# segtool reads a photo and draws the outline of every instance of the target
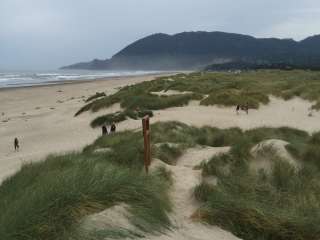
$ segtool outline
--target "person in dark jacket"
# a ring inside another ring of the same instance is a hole
[[[110,132],[113,133],[117,132],[116,131],[116,126],[114,122],[111,124]]]
[[[19,151],[19,142],[18,138],[15,138],[14,141],[14,147],[15,151]]]
[[[236,107],[236,113],[239,114],[240,107],[239,103]]]
[[[108,133],[107,128],[104,124],[102,127],[102,135],[107,135]]]

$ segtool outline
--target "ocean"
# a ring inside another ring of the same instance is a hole
[[[75,70],[57,70],[53,71],[0,71],[0,88],[16,87],[29,86],[44,85],[57,84],[66,81],[77,81],[86,80],[101,79],[111,77],[136,76],[143,75],[156,74],[161,72],[153,71],[105,71],[97,71]]]

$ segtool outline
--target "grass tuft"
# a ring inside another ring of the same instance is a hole
[[[107,95],[103,92],[96,92],[96,94],[89,97],[85,100],[85,102],[89,102],[98,98],[104,97]]]
[[[146,116],[153,117],[153,112],[148,110],[133,111],[127,110],[126,111],[113,113],[111,114],[104,115],[96,118],[91,122],[91,127],[95,128],[96,127],[100,127],[105,124],[110,124],[113,122],[118,123],[124,121],[129,118],[137,120],[138,119],[140,119]]]

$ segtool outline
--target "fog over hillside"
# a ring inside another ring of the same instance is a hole
[[[141,39],[127,46],[117,53],[111,59],[101,60],[96,59],[90,62],[84,62],[64,67],[68,69],[112,70],[194,70],[203,69],[206,65],[224,63],[234,61],[244,61],[258,63],[280,63],[304,65],[318,65],[320,58],[320,36],[318,35],[306,38],[305,40],[297,41],[290,39],[266,38],[256,38],[248,35],[220,32],[185,32],[172,35],[158,33]]]

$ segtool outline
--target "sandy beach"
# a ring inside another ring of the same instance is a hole
[[[102,110],[97,113],[84,113],[77,117],[74,117],[75,112],[84,105],[84,100],[88,97],[102,91],[111,94],[124,86],[154,79],[154,75],[149,76],[127,77],[67,84],[0,90],[0,97],[1,104],[0,113],[0,181],[11,174],[18,170],[23,163],[43,159],[49,154],[59,154],[71,151],[78,151],[88,144],[92,143],[101,133],[100,128],[92,129],[89,125],[90,121],[102,114],[115,112],[121,110],[120,105],[116,104],[110,108]],[[237,116],[233,108],[210,106],[200,106],[198,101],[191,102],[188,106],[156,111],[152,122],[163,121],[177,121],[196,126],[212,126],[221,128],[238,127],[245,129],[268,126],[269,127],[292,127],[304,130],[310,133],[320,130],[320,112],[313,112],[312,116],[308,116],[310,112],[311,103],[298,98],[286,101],[272,97],[270,103],[262,106],[257,110],[250,110],[249,115],[242,112]],[[139,128],[142,123],[138,120],[131,119],[118,124],[118,130],[133,129]],[[13,141],[16,136],[20,141],[20,152],[15,152],[13,148]]]
[[[0,182],[6,177],[18,170],[23,163],[31,161],[36,161],[44,158],[49,154],[59,154],[64,152],[81,150],[85,146],[93,142],[100,134],[100,129],[93,129],[88,125],[92,119],[101,114],[100,112],[96,114],[85,113],[78,117],[73,116],[84,104],[84,100],[98,92],[104,91],[107,94],[111,94],[121,87],[139,82],[153,80],[157,75],[109,78],[104,80],[90,81],[66,84],[6,89],[0,90],[0,103],[1,101],[0,113]],[[16,136],[20,142],[20,152],[15,152],[13,146],[13,141]],[[114,107],[101,112],[109,112],[118,110]]]

